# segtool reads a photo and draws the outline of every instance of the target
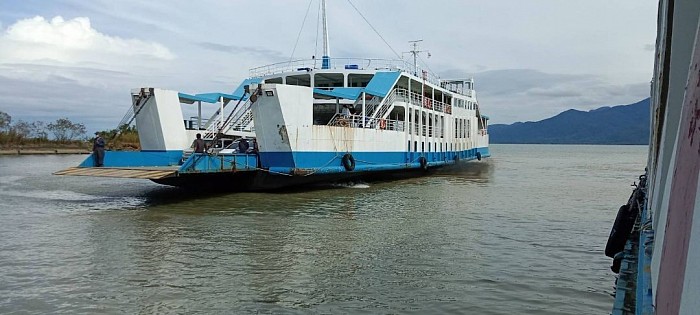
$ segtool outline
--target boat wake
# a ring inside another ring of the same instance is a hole
[[[333,187],[343,188],[364,189],[370,188],[370,186],[368,183],[361,181],[357,181],[355,182],[351,181],[349,182],[345,182],[332,184]]]

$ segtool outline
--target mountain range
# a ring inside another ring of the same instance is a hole
[[[495,124],[488,127],[491,143],[526,144],[622,144],[647,145],[649,140],[650,102],[648,98],[633,104],[603,107],[588,111],[570,109],[550,118],[533,122],[517,122],[509,125],[501,124]]]

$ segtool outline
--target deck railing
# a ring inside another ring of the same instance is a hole
[[[418,93],[412,92],[405,89],[397,89],[395,93],[396,93],[396,101],[403,101],[414,105],[421,106],[426,109],[433,110],[450,114],[452,111],[452,105],[439,101],[433,99],[422,95]]]
[[[335,126],[357,128],[378,129],[382,130],[405,131],[405,122],[400,120],[384,119],[373,117],[358,115],[347,115],[340,113],[342,114],[335,114],[327,125],[330,126]]]
[[[330,58],[330,69],[337,70],[387,70],[400,71],[413,74],[419,77],[423,77],[424,72],[426,81],[434,84],[440,86],[440,78],[435,74],[419,66],[415,69],[413,64],[405,60],[395,59],[355,58]],[[302,59],[271,64],[250,69],[250,77],[259,77],[288,72],[301,71],[309,72],[313,70],[320,70],[322,65],[322,59]]]

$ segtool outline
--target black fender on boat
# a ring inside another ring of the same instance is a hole
[[[622,252],[632,230],[638,214],[630,204],[622,205],[618,211],[618,212],[607,242],[605,249],[605,255],[609,257],[614,258],[617,253]]]
[[[420,167],[422,170],[427,171],[428,169],[427,159],[424,157],[422,155],[419,159]]]
[[[481,153],[480,152],[476,152],[476,157],[478,161],[481,161],[482,159]]]
[[[346,171],[352,171],[355,169],[355,165],[356,165],[354,157],[349,153],[346,153],[342,158],[342,163]]]

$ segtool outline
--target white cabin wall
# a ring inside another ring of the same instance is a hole
[[[698,299],[698,292],[700,292],[700,270],[696,267],[700,265],[700,198],[696,197],[695,202],[692,221],[693,223],[690,237],[683,289],[681,300],[680,314],[696,314],[700,308],[700,299]],[[699,184],[695,195],[700,197],[700,186]],[[698,174],[698,180],[700,183],[700,174]]]
[[[139,135],[141,150],[150,151],[182,150],[189,147],[188,138],[186,134],[183,119],[182,112],[177,91],[158,89],[153,89],[153,95],[146,103],[136,117],[136,124]]]

